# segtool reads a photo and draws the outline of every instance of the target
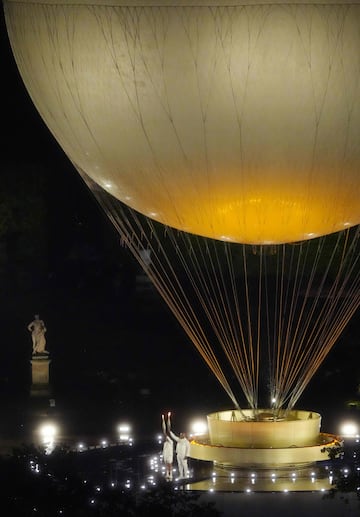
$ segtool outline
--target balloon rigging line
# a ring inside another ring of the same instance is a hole
[[[157,261],[158,251],[164,251],[156,233],[152,231],[150,238],[134,212],[132,212],[133,219],[131,224],[119,203],[98,188],[80,169],[79,172],[112,222],[115,227],[134,256],[146,272],[182,326],[197,349],[236,407],[240,407],[230,387],[215,355],[209,344],[190,303],[180,285],[176,285],[177,291],[174,284],[178,279],[165,252],[162,257],[165,262]],[[144,263],[144,260],[140,252],[144,249],[151,249],[153,253],[151,267]],[[173,275],[173,280],[169,279],[169,272]],[[169,270],[165,270],[164,263],[168,266]],[[152,225],[148,220],[149,227]],[[114,204],[117,205],[114,211]]]
[[[263,384],[268,386],[271,404],[275,411],[282,408],[291,410],[339,337],[360,303],[360,282],[358,242],[359,228],[351,233],[346,230],[328,238],[324,237],[296,244],[280,245],[275,247],[257,246],[254,254],[251,247],[207,239],[162,226],[124,206],[79,171],[83,178],[114,225],[126,245],[152,281],[200,354],[236,407],[240,409],[240,399],[233,384],[235,377],[249,406],[256,415]],[[146,262],[144,251],[150,252],[150,263]],[[328,241],[334,247],[328,254]],[[324,288],[328,288],[327,297],[323,298]],[[258,270],[254,276],[254,261]],[[264,382],[264,373],[268,375],[268,380]]]

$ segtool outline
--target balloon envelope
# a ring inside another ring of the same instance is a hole
[[[166,1],[82,0],[74,4],[64,0],[5,0],[4,5],[9,36],[19,70],[35,105],[53,134],[71,161],[116,198],[145,215],[169,226],[203,236],[237,242],[259,244],[293,242],[331,233],[360,223],[360,2],[352,1],[297,3],[291,0],[285,3],[226,1]]]

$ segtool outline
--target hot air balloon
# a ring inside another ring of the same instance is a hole
[[[168,226],[199,235],[235,242],[255,244],[294,242],[338,231],[360,223],[360,189],[358,175],[360,156],[359,134],[360,116],[359,98],[360,68],[359,2],[322,0],[312,2],[278,1],[194,1],[82,0],[75,5],[65,0],[35,1],[5,0],[4,5],[9,36],[18,67],[31,97],[47,125],[72,162],[112,195],[137,211]]]
[[[269,444],[269,422],[284,425],[277,448],[296,446],[299,457],[277,456],[266,459],[260,454],[262,463],[305,463],[318,460],[323,446],[332,446],[335,438],[318,442],[319,416],[293,410],[299,397],[359,305],[358,226],[360,219],[360,104],[360,2],[320,0],[314,2],[238,0],[164,0],[141,2],[137,0],[81,0],[74,5],[66,0],[4,0],[7,28],[15,59],[30,96],[53,135],[108,214],[126,244],[147,273],[234,404],[234,410],[210,416],[212,443],[251,449]],[[250,409],[242,411],[234,377]],[[266,433],[248,431],[255,421],[266,425]],[[235,453],[232,449],[216,461],[227,465]],[[203,446],[193,447],[195,457],[203,458]],[[264,411],[259,401],[264,391],[267,399]],[[144,251],[150,252],[151,261],[143,262]],[[249,462],[258,462],[251,452]],[[304,457],[311,444],[313,453]],[[253,436],[249,444],[243,436]]]

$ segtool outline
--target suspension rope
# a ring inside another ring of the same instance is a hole
[[[359,236],[359,228],[346,230],[334,235],[292,245],[279,245],[273,248],[262,246],[256,248],[202,238],[162,226],[126,207],[90,180],[83,172],[79,171],[85,182],[92,191],[124,242],[151,280],[216,378],[240,412],[239,395],[243,394],[249,407],[256,411],[260,406],[259,395],[271,397],[274,410],[292,408],[360,305]],[[146,262],[144,251],[150,252],[150,262]],[[264,386],[270,391],[263,394]],[[242,390],[238,396],[238,385]]]

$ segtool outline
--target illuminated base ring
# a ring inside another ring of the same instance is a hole
[[[258,468],[262,469],[278,467],[288,468],[305,466],[329,459],[329,453],[332,448],[341,445],[341,439],[334,435],[320,432],[321,416],[317,413],[306,411],[293,410],[286,412],[278,412],[275,418],[272,410],[257,410],[256,415],[250,410],[232,410],[208,414],[208,435],[199,437],[191,441],[191,447],[190,456],[195,459],[213,462],[217,466],[227,468]]]

